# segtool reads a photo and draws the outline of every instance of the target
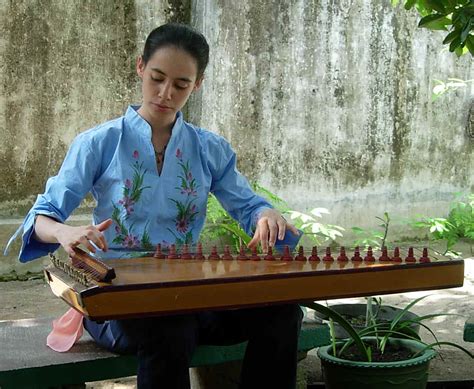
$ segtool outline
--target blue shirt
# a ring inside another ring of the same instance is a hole
[[[97,203],[93,213],[93,223],[97,224],[109,218],[113,218],[114,224],[103,233],[111,249],[152,250],[157,243],[167,244],[174,243],[196,243],[205,221],[208,193],[213,193],[232,217],[238,221],[250,236],[260,211],[272,206],[252,191],[247,181],[236,169],[236,155],[227,141],[219,135],[192,125],[183,120],[182,113],[178,113],[166,151],[161,174],[158,174],[154,150],[151,140],[152,132],[150,125],[136,112],[137,107],[129,107],[124,116],[100,125],[78,135],[73,142],[57,175],[47,181],[45,193],[40,195],[18,231],[10,240],[9,245],[19,232],[23,231],[22,246],[19,257],[21,262],[27,262],[57,249],[59,245],[39,242],[33,238],[34,224],[36,215],[46,215],[64,223],[71,213],[90,191]]]

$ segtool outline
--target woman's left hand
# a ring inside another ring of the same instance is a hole
[[[277,239],[283,240],[287,229],[296,235],[300,235],[296,227],[286,221],[281,214],[281,213],[274,209],[266,209],[261,214],[256,226],[256,230],[252,239],[247,246],[250,248],[257,246],[259,242],[261,243],[263,252],[267,252],[269,247],[273,247]]]

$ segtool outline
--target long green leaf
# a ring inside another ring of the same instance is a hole
[[[454,347],[464,352],[469,356],[474,359],[474,354],[465,348],[457,344],[450,342],[444,341],[440,341],[442,342],[437,342],[430,344],[426,345],[423,349],[417,352],[413,357],[414,357],[422,353],[426,350],[428,349],[432,349],[436,346],[447,345]]]
[[[474,55],[474,36],[470,35],[469,35],[466,40],[466,46],[471,54],[473,57]]]
[[[246,234],[244,230],[243,230],[239,227],[235,225],[221,223],[221,224],[216,225],[230,232],[240,239],[246,244],[250,243],[251,238],[250,236]]]
[[[412,306],[416,304],[423,299],[429,296],[426,295],[416,299],[410,303],[402,310],[398,313],[392,321],[390,327],[391,330],[393,330],[397,324],[402,318],[409,310]]]
[[[370,353],[361,338],[349,322],[345,319],[339,314],[333,310],[318,303],[314,302],[307,302],[302,305],[321,313],[340,325],[340,326],[346,330],[350,337],[354,342],[361,353],[366,356],[367,361],[371,362],[371,357]]]
[[[443,41],[443,44],[447,44],[451,42],[454,39],[460,35],[460,31],[455,29],[448,34]]]
[[[447,28],[446,26],[451,24],[451,20],[449,19],[444,15],[436,14],[431,14],[433,15],[428,15],[422,18],[419,23],[418,27],[428,28],[434,30],[446,30]]]

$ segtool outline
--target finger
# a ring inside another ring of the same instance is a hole
[[[278,228],[278,238],[279,240],[283,240],[285,236],[286,231],[286,227],[287,223],[286,222],[283,218],[279,218],[277,222]]]
[[[300,231],[293,225],[292,224],[287,222],[286,224],[286,228],[291,231],[294,235],[298,236],[300,235]]]
[[[75,254],[74,247],[76,246],[68,246],[64,247],[64,248],[67,254],[71,257],[73,257]]]
[[[83,244],[87,249],[88,250],[93,253],[96,253],[96,249],[94,245],[89,241],[86,242],[88,243]]]
[[[269,243],[268,238],[269,231],[268,230],[268,222],[266,219],[264,220],[259,221],[259,226],[260,240],[263,252],[266,253],[268,250]]]
[[[96,225],[97,230],[102,232],[109,228],[113,223],[112,219],[109,218],[102,222]]]
[[[97,226],[92,226],[90,231],[88,231],[87,236],[88,240],[90,241],[100,249],[104,251],[106,251],[107,245],[104,234],[97,229]]]
[[[260,233],[258,227],[257,228],[251,240],[247,245],[250,249],[253,249],[258,243],[260,239]]]
[[[89,227],[91,228],[90,232],[88,232],[88,239],[94,243],[98,248],[104,251],[107,251],[108,247],[107,242],[104,235],[100,232],[104,231],[110,227],[113,223],[112,219],[109,218],[102,222],[94,226]]]
[[[88,240],[94,244],[95,246],[104,251],[108,250],[107,249],[107,244],[105,238],[105,237],[101,232],[97,231],[94,231],[88,235]]]
[[[96,250],[94,246],[93,246],[91,242],[94,242],[95,245],[96,243],[94,241],[96,237],[95,238],[95,234],[93,230],[89,230],[85,232],[87,233],[86,234],[80,237],[79,240],[84,247],[88,247],[86,248],[94,253],[96,252]],[[92,251],[91,249],[92,246]]]
[[[277,237],[278,230],[278,226],[275,220],[273,219],[268,219],[267,223],[269,232],[269,240],[268,242],[270,247],[272,247],[275,245]]]
[[[106,242],[105,236],[101,233],[99,237],[99,242],[98,247],[103,251],[107,251],[108,249],[107,240]]]

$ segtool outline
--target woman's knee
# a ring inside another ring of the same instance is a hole
[[[137,319],[113,320],[100,323],[93,322],[88,320],[84,322],[85,327],[97,343],[101,346],[113,352],[122,353],[134,353],[140,348],[159,348],[163,350],[180,349],[191,349],[195,347],[197,332],[197,322],[194,315],[185,315],[181,316],[159,317],[152,317]]]

